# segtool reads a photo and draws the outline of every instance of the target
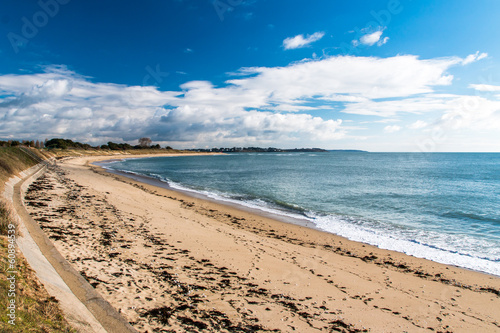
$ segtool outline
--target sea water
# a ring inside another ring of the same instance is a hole
[[[455,265],[500,276],[500,154],[466,153],[376,153],[354,152],[325,152],[321,153],[237,153],[224,155],[163,157],[124,160],[106,164],[107,168],[153,177],[175,188],[203,194],[213,199],[235,203],[272,213],[313,223],[317,228],[354,240],[442,263]]]

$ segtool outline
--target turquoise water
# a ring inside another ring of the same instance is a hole
[[[168,183],[170,187],[198,192],[218,200],[229,201],[281,215],[302,219],[313,223],[320,229],[366,243],[447,264],[451,264],[500,276],[500,154],[452,153],[362,153],[331,152],[327,153],[244,153],[210,156],[163,157],[125,160],[107,164],[108,168],[146,175]]]

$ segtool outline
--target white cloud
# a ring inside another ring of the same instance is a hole
[[[401,130],[401,127],[397,125],[389,125],[384,128],[384,132],[388,133],[392,133],[397,132]]]
[[[441,117],[439,125],[442,126],[453,129],[463,129],[486,130],[495,130],[498,134],[498,130],[500,127],[500,101],[494,101],[478,96],[460,96],[454,100],[450,107]]]
[[[389,37],[385,37],[377,42],[377,46],[381,46],[385,44],[389,41]]]
[[[469,87],[474,89],[478,91],[489,92],[495,92],[500,91],[500,86],[491,85],[483,84],[470,84]]]
[[[319,98],[326,101],[339,102],[365,102],[369,100],[365,97],[349,95],[346,94],[342,95],[332,94],[331,95]]]
[[[434,87],[451,84],[453,77],[447,73],[448,69],[463,62],[461,58],[420,59],[416,56],[407,55],[386,58],[342,56],[306,60],[281,67],[263,67],[241,68],[220,88],[207,81],[192,81],[182,84],[179,91],[160,91],[156,87],[130,86],[107,83],[96,83],[63,67],[50,67],[43,73],[19,75],[0,75],[0,138],[14,135],[20,138],[47,138],[61,136],[91,143],[100,143],[110,141],[133,141],[142,136],[149,136],[155,141],[174,143],[184,146],[272,144],[300,142],[300,146],[328,144],[333,140],[350,137],[349,132],[357,127],[346,127],[341,119],[324,119],[307,113],[331,109],[332,115],[339,111],[346,113],[391,118],[407,113],[441,112],[444,123],[454,119],[455,102],[462,96],[434,94]],[[492,112],[480,116],[482,108],[468,116],[475,127],[498,116],[490,101],[481,106]],[[395,131],[400,126],[394,125],[386,130]]]
[[[279,104],[277,105],[264,108],[261,109],[263,109],[271,111],[284,112],[295,112],[312,111],[320,109],[318,107],[314,107],[302,105],[288,104],[282,103],[284,104]]]
[[[392,117],[398,114],[402,113],[421,114],[434,111],[445,111],[450,108],[449,103],[458,96],[452,95],[442,95],[428,94],[421,96],[402,99],[398,99],[379,101],[367,100],[362,102],[349,104],[346,107],[342,112],[351,114],[366,115],[384,117]]]
[[[411,129],[421,129],[427,127],[428,125],[425,121],[419,120],[415,122],[408,126]]]
[[[87,107],[82,107],[84,108],[78,108],[62,109],[57,112],[54,116],[54,118],[57,118],[74,120],[91,119],[93,116],[93,110]]]
[[[284,102],[297,99],[338,97],[340,95],[348,95],[367,99],[405,97],[411,95],[432,92],[434,86],[451,84],[453,76],[447,74],[446,69],[460,62],[461,58],[446,58],[426,60],[421,60],[414,56],[407,55],[387,58],[340,56],[300,62],[284,67],[276,67],[272,68],[264,67],[245,68],[241,71],[246,75],[253,74],[253,77],[229,80],[228,82],[240,88],[270,96],[274,102]]]
[[[351,41],[354,46],[362,45],[371,46],[377,44],[377,46],[381,46],[387,43],[389,39],[389,37],[387,37],[381,38],[383,33],[383,29],[378,30],[372,33],[366,34],[362,36],[358,39]]]
[[[371,46],[378,42],[383,32],[381,31],[376,31],[376,32],[369,34],[365,35],[360,38],[360,42],[365,45]]]
[[[486,53],[481,53],[478,51],[474,54],[468,55],[466,58],[462,60],[462,65],[466,65],[483,59],[487,57],[489,55]]]
[[[39,98],[47,98],[56,97],[54,98],[60,97],[68,93],[72,89],[71,82],[66,79],[60,80],[49,80],[40,85],[33,87],[31,91],[27,93],[28,95]]]
[[[304,37],[304,35],[298,35],[294,37],[290,37],[286,38],[283,42],[283,46],[285,50],[301,48],[308,46],[310,44],[319,40],[323,37],[325,33],[323,32],[315,32],[315,33],[311,35],[307,35],[307,37]]]
[[[87,142],[101,143],[109,140],[120,141],[133,141],[142,136],[151,136],[155,141],[181,142],[193,144],[220,144],[254,142],[264,142],[273,143],[277,140],[306,142],[312,140],[332,140],[343,137],[342,120],[326,120],[306,114],[284,114],[261,111],[246,111],[247,108],[264,108],[269,106],[266,95],[236,87],[216,88],[208,81],[191,81],[181,86],[182,92],[163,92],[154,87],[127,86],[102,83],[93,83],[69,71],[65,73],[47,73],[17,76],[0,76],[0,89],[11,96],[0,100],[0,136],[16,135],[21,138],[41,138],[62,136]],[[32,82],[22,89],[20,83]],[[291,102],[289,108],[297,107]],[[288,107],[277,105],[276,109]],[[309,107],[298,107],[303,110]]]

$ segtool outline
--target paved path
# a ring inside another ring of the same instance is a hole
[[[24,256],[50,295],[57,298],[67,320],[78,332],[104,332],[115,333],[137,332],[105,299],[62,257],[50,240],[26,211],[23,202],[24,193],[30,184],[45,172],[46,166],[39,165],[20,174],[22,178],[16,177],[11,178],[5,185],[5,196],[12,201],[17,216],[20,234],[17,243]]]

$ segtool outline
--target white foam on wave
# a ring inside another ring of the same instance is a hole
[[[265,201],[266,200],[258,199],[245,200],[237,199],[225,193],[213,192],[215,191],[198,190],[187,187],[180,184],[164,178],[158,178],[162,181],[166,182],[171,188],[192,193],[199,194],[214,200],[238,205],[272,214],[295,219],[299,219],[310,221],[304,216],[284,209],[280,209],[277,207],[272,207],[270,203]]]
[[[248,200],[238,200],[222,193],[191,189],[175,182],[167,181],[171,187],[185,191],[189,191],[201,194],[218,201],[229,202],[276,215],[305,220],[313,223],[320,229],[346,238],[355,241],[369,244],[384,249],[395,251],[445,264],[452,265],[500,276],[500,258],[497,253],[492,252],[477,256],[475,248],[480,247],[488,250],[488,243],[478,244],[477,240],[463,235],[459,236],[431,234],[429,238],[427,231],[423,236],[424,231],[410,230],[402,231],[384,227],[377,227],[348,218],[331,215],[320,215],[310,212],[305,216],[293,212],[272,207],[270,203],[260,199]],[[473,244],[466,252],[459,244]],[[432,240],[432,244],[427,244]]]
[[[284,217],[311,222],[318,228],[324,231],[344,237],[351,240],[376,246],[382,249],[395,251],[445,264],[457,266],[490,274],[500,276],[500,256],[496,250],[491,248],[491,244],[463,235],[438,234],[422,230],[410,229],[405,230],[385,225],[379,225],[358,219],[333,215],[321,215],[314,212],[308,212],[305,216],[286,209],[282,209],[264,200],[258,199],[245,200],[236,198],[226,193],[195,189],[170,180],[158,174],[151,173],[147,175],[168,184],[171,188],[204,196],[214,200],[238,205]],[[126,173],[139,175],[143,174],[126,170],[118,170]],[[477,249],[481,249],[481,255],[477,256]],[[464,248],[464,244],[469,244],[468,248]]]
[[[446,243],[444,238],[436,239],[436,245],[430,245],[419,242],[414,239],[406,238],[396,234],[386,234],[384,230],[379,230],[365,227],[362,225],[355,225],[336,216],[329,215],[327,216],[314,216],[314,223],[322,230],[339,235],[348,239],[373,245],[383,249],[391,250],[404,253],[415,257],[422,258],[445,264],[457,266],[500,276],[500,262],[498,258],[493,258],[490,260],[469,254],[459,253],[453,250],[444,250]],[[463,242],[467,242],[467,239],[462,239]]]

